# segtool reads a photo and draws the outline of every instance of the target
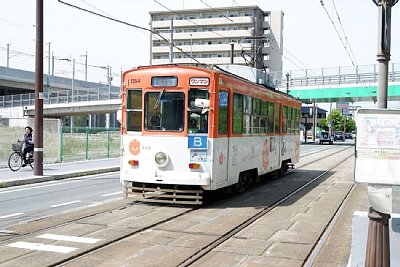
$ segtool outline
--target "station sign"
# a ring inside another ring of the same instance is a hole
[[[359,109],[356,114],[357,135],[356,142],[355,182],[365,183],[389,185],[400,185],[400,110],[376,109]]]

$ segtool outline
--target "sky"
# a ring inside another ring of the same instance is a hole
[[[342,44],[347,39],[349,44],[346,49],[354,55],[354,62],[359,65],[376,65],[377,41],[378,9],[371,0],[323,0],[325,11],[320,0],[169,0],[148,0],[142,1],[134,0],[63,0],[69,3],[145,28],[149,28],[150,11],[166,11],[158,2],[173,10],[197,8],[207,8],[206,3],[214,8],[232,6],[258,5],[262,10],[282,10],[284,14],[284,71],[305,69],[330,68],[341,66],[352,66],[352,62]],[[56,75],[72,77],[72,62],[59,59],[75,59],[76,79],[84,79],[84,63],[86,51],[89,65],[99,67],[89,67],[88,80],[95,82],[105,82],[107,72],[102,68],[110,64],[114,78],[113,84],[118,85],[120,72],[141,65],[148,65],[150,54],[149,44],[150,38],[148,32],[140,30],[83,12],[64,5],[55,0],[44,0],[44,73],[48,73],[47,58],[49,46],[56,59],[54,66]],[[12,1],[2,1],[0,12],[0,66],[7,66],[6,48],[9,43],[11,51],[10,67],[30,70],[34,70],[36,7],[36,0],[14,0]],[[391,63],[400,63],[400,3],[392,8],[392,30]],[[340,33],[340,38],[332,24],[331,19]]]

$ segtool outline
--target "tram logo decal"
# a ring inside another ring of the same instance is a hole
[[[264,169],[267,169],[269,165],[269,154],[270,146],[269,141],[267,138],[264,142],[263,146],[262,155],[262,165]]]
[[[219,164],[222,165],[224,160],[224,156],[222,152],[220,152],[219,157]]]
[[[137,155],[140,153],[140,143],[137,139],[133,139],[130,143],[129,146],[129,150],[131,154],[136,156]]]

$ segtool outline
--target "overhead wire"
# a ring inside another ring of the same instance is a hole
[[[169,11],[176,15],[180,18],[184,18],[186,20],[199,27],[201,27],[200,25],[192,20],[187,18],[185,15],[181,14],[176,11],[172,10],[166,6],[162,4],[156,0],[153,1]],[[229,39],[228,37],[221,34],[217,32],[211,30],[210,32],[211,32],[225,39]]]
[[[58,0],[58,2],[65,5],[76,9],[82,11],[86,12],[90,14],[98,16],[118,23],[124,24],[124,25],[150,32],[151,33],[158,36],[163,40],[168,43],[181,52],[191,58],[198,63],[201,64],[197,59],[193,58],[187,53],[183,50],[167,40],[167,39],[160,34],[150,29],[149,29],[133,24],[117,19],[113,18],[109,16],[100,14],[90,10],[65,2],[61,0]]]
[[[323,8],[325,12],[333,26],[339,38],[341,43],[345,50],[353,66],[356,67],[356,65],[347,48],[335,24],[335,23],[329,14],[323,2],[323,0],[320,0],[321,5]]]
[[[358,65],[355,57],[352,50],[346,34],[344,28],[339,14],[336,7],[335,2],[336,1],[332,0],[333,6],[335,11],[340,25],[345,39],[347,45],[354,61],[356,65]]]

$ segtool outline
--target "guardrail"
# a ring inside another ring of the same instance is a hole
[[[63,92],[43,92],[44,97],[43,102],[45,104],[52,104],[67,103],[76,102],[93,101],[115,99],[120,99],[120,92],[111,92],[106,88],[92,88],[83,90],[81,89],[77,90],[72,93],[71,91]],[[0,96],[0,107],[8,107],[29,106],[34,105],[35,101],[35,93],[30,93],[28,94],[8,95],[4,96]]]
[[[378,82],[379,72],[378,64],[372,65],[365,65],[346,67],[325,68],[315,69],[308,69],[296,71],[289,71],[289,83],[290,87],[298,87],[322,85],[336,85],[347,84],[370,83],[374,83]],[[388,76],[388,81],[393,82],[400,81],[400,63],[392,63],[389,65]],[[282,80],[279,84],[281,86],[286,86],[286,80]]]

